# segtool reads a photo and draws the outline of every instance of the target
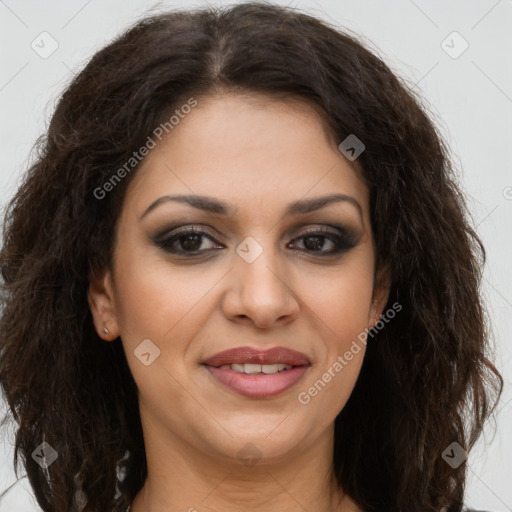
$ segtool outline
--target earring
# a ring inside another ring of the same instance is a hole
[[[103,331],[106,335],[107,334],[109,333],[109,330],[105,327],[104,326]]]

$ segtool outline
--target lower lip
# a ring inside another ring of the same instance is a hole
[[[220,369],[216,367],[205,365],[212,376],[230,389],[241,395],[253,398],[263,398],[275,396],[287,390],[297,383],[307,370],[309,366],[300,366],[271,375],[263,374],[250,374],[240,373],[230,369]]]

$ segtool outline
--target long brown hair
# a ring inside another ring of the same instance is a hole
[[[136,387],[120,343],[104,343],[95,332],[87,300],[89,279],[111,265],[115,228],[127,186],[137,171],[137,166],[100,199],[97,192],[186,98],[233,90],[303,98],[320,108],[336,141],[354,133],[367,147],[358,159],[370,190],[370,212],[377,253],[376,268],[388,270],[393,281],[388,304],[400,303],[402,311],[369,340],[361,373],[349,401],[336,418],[333,464],[336,481],[365,511],[460,512],[463,503],[467,466],[448,464],[441,454],[455,441],[468,452],[478,438],[502,391],[503,379],[489,359],[489,326],[479,290],[486,251],[474,230],[445,146],[420,97],[356,36],[297,10],[265,3],[249,3],[228,7],[166,12],[143,19],[94,55],[61,96],[47,133],[37,141],[38,156],[6,210],[0,266],[3,281],[0,332],[0,381],[11,413],[17,424],[14,463],[21,457],[39,505],[46,512],[70,512],[79,485],[89,499],[83,511],[124,511],[145,482],[147,469]],[[44,471],[31,455],[44,440],[58,453],[58,459]]]

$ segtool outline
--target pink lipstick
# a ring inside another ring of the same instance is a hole
[[[241,395],[253,398],[263,398],[275,396],[284,392],[297,383],[307,370],[310,365],[309,359],[305,354],[282,347],[277,347],[264,351],[248,347],[241,347],[225,350],[205,360],[203,364],[212,376],[224,386]]]

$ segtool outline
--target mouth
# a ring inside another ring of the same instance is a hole
[[[262,373],[268,375],[272,375],[280,372],[290,370],[296,366],[285,364],[276,363],[274,364],[265,364],[263,365],[259,364],[247,363],[243,364],[235,363],[230,365],[228,364],[217,367],[222,370],[232,370],[239,373],[252,374],[257,374]]]
[[[252,398],[263,398],[276,396],[291,388],[300,380],[311,364],[309,358],[303,353],[281,347],[277,347],[266,351],[262,351],[249,347],[242,347],[235,349],[230,349],[219,353],[204,361],[203,365],[214,379],[215,382],[237,394]]]

